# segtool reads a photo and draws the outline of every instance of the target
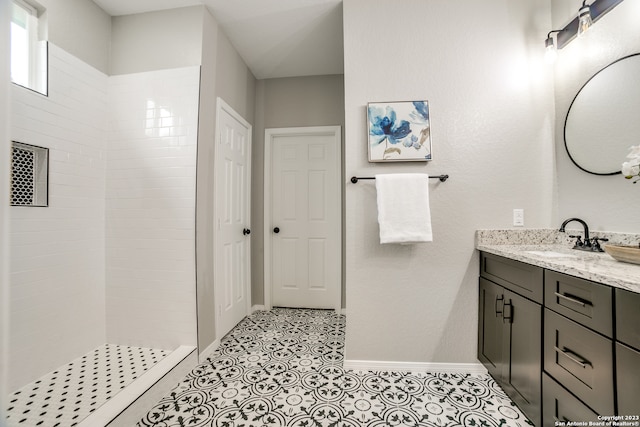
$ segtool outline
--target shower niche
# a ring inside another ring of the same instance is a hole
[[[11,162],[11,183],[10,202],[11,206],[23,206],[44,207],[48,206],[48,174],[49,152],[48,148],[31,145],[15,141],[12,141]]]

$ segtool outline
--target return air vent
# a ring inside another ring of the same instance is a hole
[[[11,206],[48,206],[48,149],[13,141],[12,146],[11,181]]]

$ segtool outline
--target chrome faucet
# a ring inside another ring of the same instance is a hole
[[[609,241],[605,238],[600,238],[596,237],[590,240],[589,229],[587,224],[584,220],[577,218],[569,218],[563,222],[559,230],[561,232],[565,232],[565,228],[567,224],[573,221],[579,222],[583,226],[584,230],[584,241],[581,240],[581,236],[577,235],[570,235],[569,237],[577,239],[574,245],[573,249],[583,250],[588,251],[603,252],[603,251],[598,241]]]

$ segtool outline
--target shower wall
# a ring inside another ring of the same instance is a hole
[[[7,391],[11,392],[58,367],[106,343],[174,349],[177,345],[196,345],[195,260],[195,176],[199,67],[109,77],[56,46],[50,43],[49,97],[16,86],[12,86],[11,139],[49,148],[49,207],[12,207],[10,229],[10,332]]]
[[[196,159],[200,66],[113,76],[109,78],[109,124],[107,157],[106,214],[107,227],[106,250],[107,342],[117,344],[134,345],[172,350],[179,345],[196,345],[195,225]]]
[[[10,327],[8,391],[12,391],[103,343],[105,339],[105,194],[107,103],[107,76],[50,43],[49,48],[49,97],[12,85],[11,138],[17,141],[49,148],[49,207],[11,207],[10,242]]]

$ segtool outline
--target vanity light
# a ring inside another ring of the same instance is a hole
[[[584,0],[582,6],[579,10],[578,15],[578,25],[577,36],[582,37],[585,33],[591,26],[593,23],[591,16],[591,9],[589,5],[586,5],[586,0]]]
[[[561,49],[567,45],[573,38],[582,36],[595,22],[624,0],[595,0],[589,5],[585,4],[587,0],[583,0],[582,6],[580,8],[577,16],[561,30],[557,31],[556,42],[555,44],[557,49]],[[549,35],[544,46],[548,46]],[[551,30],[550,34],[555,32]]]

